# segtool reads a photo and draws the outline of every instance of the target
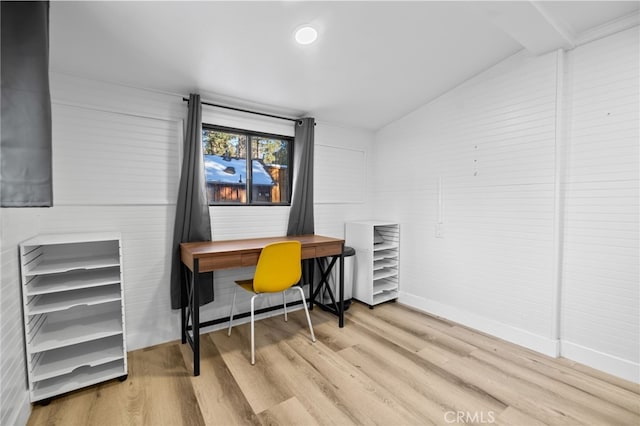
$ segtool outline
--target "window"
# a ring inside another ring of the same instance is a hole
[[[283,136],[208,125],[203,125],[203,147],[206,183],[209,205],[289,205],[291,200],[292,169],[293,159],[293,138]]]

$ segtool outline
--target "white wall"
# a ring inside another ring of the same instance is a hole
[[[70,232],[117,231],[122,233],[127,340],[129,351],[176,338],[178,314],[170,309],[169,297],[164,287],[170,276],[169,252],[175,209],[185,106],[179,97],[81,79],[59,74],[51,74],[53,124],[53,153],[54,207],[43,212],[40,232],[66,233]]]
[[[375,163],[376,201],[378,217],[401,222],[401,301],[547,353],[553,353],[555,347],[551,335],[553,316],[548,302],[552,295],[554,176],[555,106],[555,54],[533,59],[523,53],[512,57],[402,119],[386,127],[376,135]],[[438,184],[441,178],[443,238],[436,238],[435,230],[438,219]]]
[[[566,158],[566,191],[562,296],[562,352],[566,357],[610,371],[620,376],[640,381],[640,271],[639,226],[640,84],[639,32],[638,27],[577,48],[568,55],[567,62],[566,108],[568,140]]]
[[[127,341],[129,351],[180,338],[179,311],[170,310],[169,285],[170,268],[169,251],[172,239],[186,105],[181,97],[52,73],[54,207],[46,209],[2,209],[2,271],[0,372],[2,388],[0,424],[23,424],[31,411],[26,386],[18,257],[18,243],[37,234],[101,231],[119,231],[122,235]],[[218,239],[280,235],[287,231],[288,207],[212,207],[213,238]],[[321,180],[315,189],[323,194],[336,194],[316,204],[316,233],[342,237],[345,220],[364,215],[367,197],[361,197],[357,203],[344,203],[344,191],[353,190],[353,186],[325,188]],[[316,128],[316,150],[334,146],[334,160],[339,161],[341,152],[359,152],[366,160],[373,142],[373,132],[319,123]],[[201,321],[228,315],[230,290],[235,277],[251,275],[251,269],[216,273],[216,301],[202,309]],[[292,132],[292,125],[205,110],[204,121],[223,125],[256,126],[257,130],[280,133]],[[332,164],[315,164],[320,173]],[[370,174],[365,164],[361,164],[360,172]],[[358,194],[368,193],[363,186],[357,189]]]
[[[122,233],[123,241],[127,339],[130,350],[173,339],[179,334],[178,315],[169,309],[168,284],[169,268],[166,259],[171,238],[166,235],[173,222],[178,169],[177,161],[182,133],[184,107],[176,97],[75,78],[53,73],[50,77],[52,94],[54,207],[45,209],[2,209],[2,347],[0,351],[2,362],[2,411],[1,424],[24,424],[30,412],[26,381],[18,256],[17,247],[20,242],[39,233],[78,232],[115,230]],[[148,167],[150,160],[160,167]]]
[[[631,380],[638,381],[639,313],[638,278],[638,28],[569,51],[532,57],[523,51],[377,132],[374,154],[376,218],[401,222],[401,301],[552,356],[561,354]],[[438,181],[442,181],[442,239],[435,236],[438,219]]]
[[[22,296],[20,290],[20,271],[18,261],[18,244],[36,233],[39,227],[41,213],[43,209],[33,208],[20,209],[16,208],[1,208],[0,214],[1,257],[0,294],[0,425],[18,425],[26,423],[31,410],[26,384],[26,374],[22,309]]]

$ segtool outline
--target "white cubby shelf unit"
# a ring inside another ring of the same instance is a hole
[[[367,221],[350,222],[345,225],[346,244],[356,249],[356,258],[355,279],[352,297],[372,307],[377,304],[398,299],[399,279],[399,252],[400,232],[398,223],[371,220]]]
[[[42,235],[23,242],[19,245],[28,382],[31,402],[47,403],[52,397],[114,378],[125,380],[128,374],[124,308],[124,286],[122,264],[121,238],[119,233]]]

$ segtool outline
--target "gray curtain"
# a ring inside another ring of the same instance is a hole
[[[171,304],[173,309],[181,308],[181,300],[186,302],[185,286],[183,284],[187,278],[185,269],[180,260],[180,250],[179,246],[181,242],[204,241],[211,241],[211,228],[209,210],[205,181],[202,141],[201,105],[200,95],[191,94],[189,100],[189,107],[184,142],[184,154],[176,210],[172,250],[171,293]],[[213,273],[200,274],[200,291],[199,296],[200,306],[214,300],[213,283]]]
[[[49,2],[13,2],[1,1],[0,12],[1,41],[0,48],[1,87],[0,124],[0,207],[52,207],[52,153],[51,106],[49,84]]]
[[[295,235],[314,234],[315,230],[314,219],[313,188],[314,142],[315,118],[305,118],[295,123],[294,156],[294,185],[288,225],[287,235]],[[315,268],[313,259],[303,261],[303,284],[309,284],[314,280],[312,275]]]
[[[314,145],[314,138],[315,122],[314,118],[304,118],[295,124],[294,159],[294,169],[295,179],[289,218],[288,225],[287,235],[315,234],[314,222],[313,185]]]

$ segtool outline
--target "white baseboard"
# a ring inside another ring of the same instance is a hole
[[[155,333],[138,332],[127,332],[127,351],[129,352],[181,339],[180,320],[176,313],[176,318],[170,328],[158,329]],[[200,334],[202,334],[228,328],[228,322],[205,327],[201,327]],[[283,309],[279,309],[255,315],[256,321],[273,316],[283,315]],[[240,318],[234,319],[234,326],[251,322],[249,317]],[[292,312],[303,309],[301,305],[288,306],[287,311]],[[202,322],[206,320],[201,317]]]
[[[559,345],[558,341],[544,336],[539,335],[487,318],[447,305],[403,292],[399,292],[399,302],[433,315],[438,316],[465,326],[491,335],[552,357],[559,357]]]
[[[561,356],[607,373],[635,383],[640,383],[640,364],[570,342],[551,339],[483,317],[464,311],[458,308],[422,298],[408,293],[399,292],[399,302],[432,315],[438,316],[488,334],[552,357]]]
[[[127,352],[129,352],[157,345],[176,340],[180,340],[181,336],[179,328],[180,324],[178,320],[175,330],[158,330],[154,333],[147,333],[141,332],[127,333]]]
[[[627,360],[570,342],[561,341],[561,353],[563,357],[602,371],[620,378],[636,383],[640,383],[640,364]]]

